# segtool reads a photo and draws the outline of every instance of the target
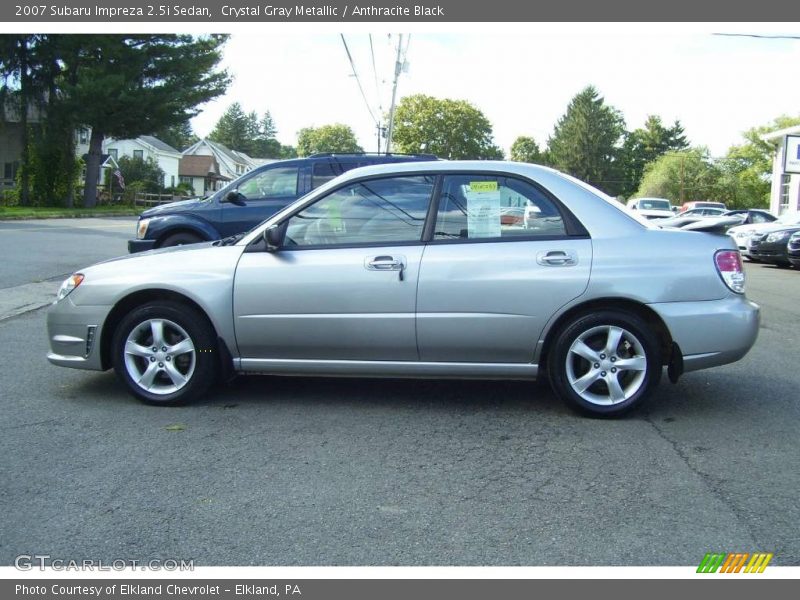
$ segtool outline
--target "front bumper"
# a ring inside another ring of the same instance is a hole
[[[748,250],[749,256],[764,262],[773,263],[788,263],[787,250],[787,242],[785,238],[780,242],[766,242],[762,241],[748,244]]]
[[[47,356],[50,363],[59,366],[91,370],[104,370],[101,353],[101,332],[106,318],[111,310],[111,306],[76,306],[68,297],[52,305],[47,314],[47,328],[50,351]]]
[[[156,240],[144,239],[134,239],[128,241],[128,253],[136,253],[154,249],[155,248]]]
[[[737,361],[747,354],[755,342],[758,335],[760,319],[760,311],[759,306],[742,296],[731,296],[722,300],[693,302],[657,303],[649,305],[662,319],[671,333],[673,340],[682,351],[684,372],[722,365]]]

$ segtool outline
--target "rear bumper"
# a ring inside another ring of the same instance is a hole
[[[721,300],[698,302],[658,303],[649,305],[662,319],[668,328],[674,341],[680,347],[685,372],[727,364],[738,360],[745,356],[757,339],[760,320],[760,308],[742,296],[732,296]]]
[[[156,240],[143,239],[134,239],[128,241],[128,253],[135,253],[155,249]]]

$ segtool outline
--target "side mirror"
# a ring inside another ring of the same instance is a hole
[[[233,204],[237,206],[245,206],[244,196],[234,189],[233,191],[227,193],[223,198],[223,202]]]
[[[277,252],[283,244],[286,232],[286,223],[269,226],[263,233],[263,236],[266,246],[268,252]]]

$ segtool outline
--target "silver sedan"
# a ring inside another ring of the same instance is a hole
[[[95,370],[114,368],[131,393],[145,402],[162,405],[184,403],[205,393],[217,379],[242,372],[278,375],[512,379],[547,378],[558,396],[582,413],[617,416],[642,403],[656,386],[665,368],[673,382],[683,373],[740,360],[756,341],[760,310],[744,296],[745,279],[739,254],[730,236],[657,228],[590,186],[551,169],[517,162],[439,162],[373,166],[352,171],[325,184],[247,233],[221,241],[147,252],[94,265],[70,276],[48,314],[49,359],[54,365]],[[502,219],[509,207],[535,207],[536,218],[522,228]]]

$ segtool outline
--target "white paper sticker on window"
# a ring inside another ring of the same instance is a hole
[[[468,225],[468,239],[480,238],[501,237],[501,216],[500,207],[501,195],[496,182],[475,182],[470,184],[469,188],[463,191],[467,201]]]

